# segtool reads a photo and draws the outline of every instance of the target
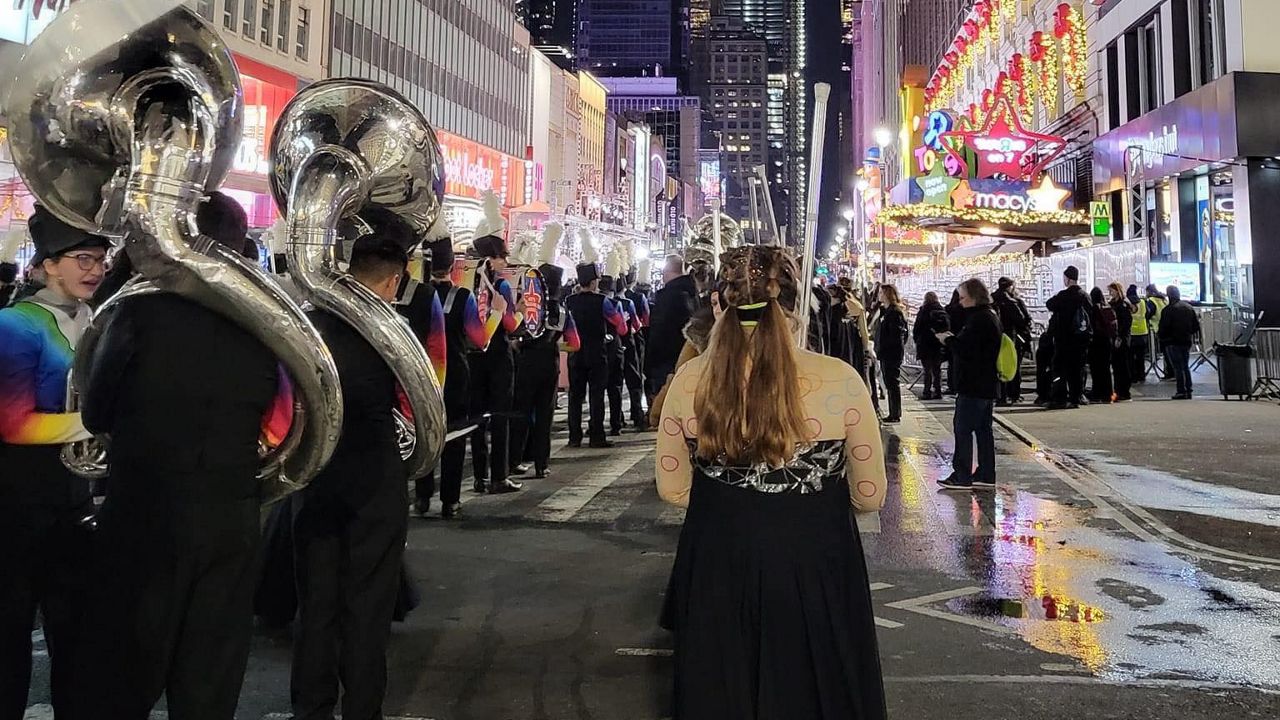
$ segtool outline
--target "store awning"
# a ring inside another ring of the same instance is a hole
[[[1035,246],[1038,241],[1009,240],[1002,238],[992,238],[969,242],[954,249],[947,256],[947,260],[981,257],[994,254],[1017,254],[1027,252]]]

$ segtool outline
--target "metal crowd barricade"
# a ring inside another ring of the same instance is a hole
[[[1236,332],[1233,314],[1230,308],[1224,307],[1197,308],[1201,330],[1197,345],[1193,349],[1195,359],[1190,369],[1195,370],[1206,364],[1217,369],[1213,353],[1213,349],[1216,344],[1231,344],[1235,342]]]
[[[1258,328],[1254,334],[1255,354],[1255,369],[1256,381],[1253,393],[1253,397],[1280,398],[1280,328]]]

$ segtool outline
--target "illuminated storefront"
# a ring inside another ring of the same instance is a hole
[[[241,77],[244,99],[243,137],[230,173],[224,185],[224,191],[240,202],[248,214],[250,226],[254,228],[268,227],[274,222],[277,212],[268,185],[270,162],[269,147],[274,128],[285,106],[297,93],[299,82],[294,75],[268,66],[241,55],[234,55]]]
[[[541,164],[511,156],[454,134],[437,129],[437,136],[445,162],[446,190],[446,217],[456,242],[464,242],[470,239],[471,232],[483,215],[481,207],[485,192],[492,192],[497,196],[505,212],[533,201],[542,195],[543,173]]]

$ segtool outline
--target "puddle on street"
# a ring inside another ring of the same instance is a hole
[[[889,448],[898,482],[892,482],[889,503],[882,515],[883,530],[871,552],[883,564],[934,569],[984,590],[936,604],[935,609],[982,621],[1014,633],[1038,650],[1070,657],[1096,675],[1112,679],[1179,677],[1280,688],[1280,643],[1270,641],[1280,627],[1280,595],[1247,582],[1219,578],[1157,543],[1140,541],[1096,517],[1098,513],[1086,502],[1057,487],[1053,500],[1003,483],[999,491],[972,494],[938,493],[935,481],[950,472],[948,442],[907,438]],[[1015,449],[1010,458],[1002,458],[1001,479],[1036,489],[1050,486],[1053,478],[1024,450]]]

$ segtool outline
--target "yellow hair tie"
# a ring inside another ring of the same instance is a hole
[[[755,327],[758,325],[758,321],[743,321],[739,323],[743,327]]]
[[[756,310],[765,308],[768,304],[769,301],[760,302],[752,304],[735,306],[739,310]]]

